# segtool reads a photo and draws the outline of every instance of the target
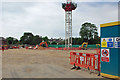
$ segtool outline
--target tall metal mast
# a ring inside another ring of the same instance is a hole
[[[72,10],[75,10],[77,8],[77,4],[73,3],[72,4],[72,0],[67,0],[67,3],[62,3],[62,7],[65,11],[65,47],[69,47],[67,48],[72,47]]]

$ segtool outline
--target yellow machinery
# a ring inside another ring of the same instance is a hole
[[[86,50],[87,50],[87,48],[88,42],[83,42],[81,49]]]
[[[96,44],[96,47],[99,48],[100,46],[100,44]]]

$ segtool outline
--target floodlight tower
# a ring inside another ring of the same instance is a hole
[[[67,48],[72,47],[72,10],[75,10],[77,8],[77,4],[72,2],[72,0],[67,0],[67,3],[62,3],[62,7],[65,11],[65,47],[69,47]]]

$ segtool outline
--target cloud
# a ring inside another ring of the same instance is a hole
[[[59,34],[64,32],[64,13],[61,7],[61,4],[55,3],[35,3],[35,5],[27,7],[23,7],[22,9],[17,8],[14,10],[8,11],[10,12],[3,11],[3,15],[4,31],[3,29],[4,34],[2,35],[5,35],[10,34],[15,35],[19,34],[19,36],[25,31],[31,31],[36,34],[40,34],[42,36],[48,36],[52,37],[51,36],[55,37],[57,36],[61,36],[61,34]],[[17,10],[22,10],[20,11],[22,12],[18,11],[20,12],[18,14]],[[16,5],[15,3],[13,7],[16,7]],[[18,34],[13,34],[16,33]],[[10,36],[12,35],[7,35]],[[62,29],[63,27],[63,31]],[[18,3],[17,4],[18,6]],[[59,33],[56,33],[57,32]]]
[[[73,36],[77,36],[75,35],[79,36],[79,34],[76,34],[76,32],[78,33],[80,30],[81,25],[86,22],[90,22],[94,24],[96,24],[97,28],[98,26],[98,32],[100,37],[100,24],[106,23],[113,22],[118,20],[118,3],[112,2],[108,2],[106,3],[79,3],[78,5],[78,9],[77,7],[76,11],[73,12],[74,16],[73,14],[73,26],[74,24],[73,28],[74,26],[73,31]]]
[[[7,37],[11,36],[15,37],[19,39],[23,34],[23,32],[27,32],[29,31],[33,33],[34,34],[39,34],[40,36],[57,37],[57,38],[60,37],[64,38],[65,32],[64,28],[65,23],[64,16],[65,13],[61,6],[61,2],[4,2],[3,5],[2,11],[3,15],[2,16],[3,28],[2,32],[3,32],[2,36]],[[104,23],[112,21],[116,21],[118,17],[117,14],[118,14],[117,10],[118,12],[117,1],[116,3],[112,2],[105,2],[101,3],[93,2],[79,2],[78,5],[77,9],[74,11],[73,12],[73,36],[78,38],[80,29],[82,23],[86,22],[91,22],[97,25],[98,29],[101,23]],[[100,30],[99,31],[100,33]]]
[[[66,0],[1,0],[4,2],[66,2]],[[71,1],[78,2],[118,2],[120,0],[73,0]]]

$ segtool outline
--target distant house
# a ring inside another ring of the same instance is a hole
[[[0,37],[0,45],[7,45],[7,42],[5,38],[4,37]]]
[[[54,39],[52,38],[50,39],[49,40],[50,44],[53,42],[59,43],[60,42],[64,40],[61,38],[56,39],[55,37]]]

